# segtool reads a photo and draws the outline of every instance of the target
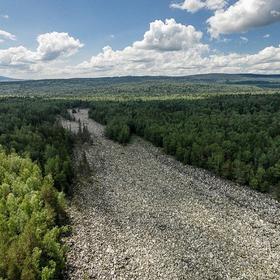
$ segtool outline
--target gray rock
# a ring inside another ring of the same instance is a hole
[[[81,178],[74,186],[74,194],[67,210],[73,227],[73,234],[64,241],[71,247],[67,255],[66,279],[195,279],[280,279],[280,204],[266,195],[255,192],[247,188],[218,178],[203,170],[183,165],[138,137],[134,137],[132,143],[126,146],[122,146],[109,140],[104,137],[104,128],[99,124],[87,118],[87,110],[80,110],[76,117],[87,123],[93,139],[93,145],[76,146],[74,158],[78,163],[83,149],[93,170],[91,178]],[[71,122],[71,129],[78,129],[77,123]],[[69,122],[63,121],[64,127],[69,127]]]

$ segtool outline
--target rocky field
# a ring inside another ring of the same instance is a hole
[[[103,128],[100,124],[88,119],[87,110],[82,110],[74,116],[87,125],[92,135],[93,145],[76,146],[75,161],[79,161],[84,150],[91,167],[91,174],[85,178],[79,178],[73,188],[73,197],[69,205],[68,212],[73,229],[72,235],[65,240],[69,248],[65,279],[74,279],[185,279],[280,279],[280,204],[267,196],[218,178],[202,170],[183,165],[138,137],[134,137],[132,143],[126,146],[122,146],[109,140],[104,137]],[[64,126],[76,131],[79,123],[64,121]]]

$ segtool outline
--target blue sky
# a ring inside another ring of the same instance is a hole
[[[168,75],[183,75],[206,72],[245,72],[278,73],[277,64],[280,70],[279,60],[269,62],[272,56],[276,57],[280,56],[279,46],[280,10],[280,0],[234,0],[230,1],[222,0],[185,0],[180,1],[162,0],[105,0],[47,0],[2,0],[0,4],[0,75],[10,75],[22,78],[69,77],[75,76],[84,77],[99,76],[159,74]],[[267,60],[266,64],[254,68],[253,64],[260,65],[261,61],[257,61],[256,56],[264,56]],[[209,62],[210,67],[203,70],[204,62]],[[110,46],[106,51],[102,50],[105,46]],[[150,28],[150,23],[154,23],[152,31]],[[232,22],[238,22],[237,26],[233,26]],[[146,32],[148,39],[142,38]],[[240,62],[234,64],[230,59]],[[143,42],[135,46],[135,42]],[[167,23],[167,19],[173,19]],[[194,29],[188,29],[191,25]],[[136,60],[142,61],[137,64]],[[182,58],[186,59],[185,63]]]

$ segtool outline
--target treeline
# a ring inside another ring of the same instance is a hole
[[[166,153],[173,155],[182,162],[210,170],[221,176],[242,184],[246,184],[257,190],[264,192],[276,191],[280,197],[280,95],[250,95],[236,96],[223,96],[194,100],[153,101],[149,102],[138,101],[126,102],[95,102],[90,112],[90,117],[108,126],[107,130],[112,133],[106,133],[111,138],[120,142],[124,130],[130,134],[125,138],[125,142],[129,141],[130,136],[134,133],[150,141],[157,146],[163,147]]]
[[[0,279],[58,279],[64,266],[64,256],[65,250],[61,242],[61,234],[65,231],[63,226],[65,217],[63,198],[69,189],[73,175],[71,160],[72,149],[75,138],[70,132],[63,129],[59,123],[59,116],[70,117],[66,109],[72,106],[78,106],[80,102],[54,101],[37,98],[2,98],[0,105]]]
[[[254,86],[240,85],[227,84],[229,81],[224,78],[218,82],[212,83],[211,80],[205,79],[190,80],[173,78],[163,78],[155,79],[155,77],[129,77],[125,78],[121,77],[120,78],[90,79],[50,80],[9,82],[0,82],[0,95],[9,96],[24,96],[28,97],[37,96],[48,98],[53,97],[79,98],[83,99],[87,97],[102,99],[109,98],[156,98],[165,96],[169,97],[172,95],[186,97],[195,96],[205,94],[213,95],[220,94],[235,94],[255,92],[262,93],[262,89]]]
[[[32,101],[32,99],[9,99],[1,103],[0,108],[0,144],[9,152],[14,151],[21,155],[28,155],[32,160],[37,162],[43,171],[43,175],[52,174],[56,188],[60,191],[67,192],[72,177],[71,162],[70,156],[73,143],[73,138],[70,132],[63,129],[58,122],[58,114],[68,115],[66,109],[67,105],[62,102],[57,102],[45,101],[42,99],[36,99]]]
[[[105,129],[105,136],[122,144],[125,144],[129,142],[131,134],[130,129],[130,128],[127,123],[124,120],[118,119],[117,120],[109,121]]]

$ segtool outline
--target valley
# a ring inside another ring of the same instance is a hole
[[[70,249],[67,255],[66,279],[276,279],[280,273],[279,261],[280,257],[280,204],[268,196],[216,177],[201,169],[185,166],[141,138],[134,136],[131,143],[124,146],[105,138],[103,126],[88,118],[88,110],[80,110],[75,116],[76,122],[64,121],[64,127],[73,131],[78,131],[78,120],[87,126],[92,138],[92,144],[85,144],[77,146],[74,151],[75,163],[79,162],[84,151],[91,170],[87,180],[85,177],[75,183],[70,205],[67,209],[73,231],[66,243]]]

